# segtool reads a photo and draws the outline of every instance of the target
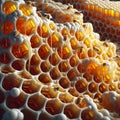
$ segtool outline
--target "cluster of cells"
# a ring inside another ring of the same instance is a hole
[[[81,16],[83,15],[77,13],[77,17],[71,16],[71,22],[65,22],[60,23],[56,23],[46,16],[40,11],[37,11],[31,2],[17,1],[8,1],[10,0],[0,2],[0,10],[1,8],[0,17],[0,78],[0,117],[3,120],[46,120],[56,120],[60,119],[65,120],[69,119],[96,120],[96,113],[93,109],[89,108],[91,99],[96,105],[99,112],[103,108],[104,102],[102,101],[102,97],[105,92],[116,91],[118,94],[120,91],[120,85],[119,81],[120,77],[120,57],[116,53],[116,47],[113,43],[105,41],[100,41],[98,33],[94,33],[92,25],[89,23],[82,23]],[[42,10],[41,6],[46,4],[47,5],[45,10],[49,8],[49,2],[45,3],[39,2],[38,9]],[[108,119],[110,116],[103,115],[103,116],[100,120]],[[64,9],[64,5],[53,2],[56,6],[60,4]],[[119,110],[116,114],[120,115]],[[55,13],[56,9],[53,7],[55,9],[52,9]],[[76,12],[73,8],[69,8],[72,10]],[[107,107],[108,111],[110,109],[108,105]],[[90,98],[90,101],[87,99]],[[67,7],[65,10],[67,11]]]
[[[98,0],[100,1],[96,0],[89,0],[91,1],[83,0],[61,0],[60,2],[65,3],[63,4],[67,4],[69,3],[73,5],[77,10],[82,11],[82,12],[84,15],[84,22],[91,22],[93,25],[95,32],[99,33],[101,37],[101,40],[105,40],[108,39],[114,42],[119,42],[120,36],[120,28],[119,30],[120,24],[120,12],[119,14],[120,6],[119,8],[120,4],[119,2],[112,1]],[[59,0],[53,0],[57,2],[57,1],[59,2]]]

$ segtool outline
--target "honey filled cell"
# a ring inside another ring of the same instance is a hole
[[[54,115],[58,114],[62,112],[63,108],[62,104],[56,99],[54,100],[48,100],[45,107],[46,111],[52,115]]]
[[[79,41],[83,40],[84,36],[84,35],[83,31],[77,30],[75,33],[76,39]]]
[[[4,64],[7,64],[11,62],[11,58],[10,53],[6,52],[2,52],[4,53],[0,53],[0,62]]]
[[[37,111],[42,109],[44,105],[45,101],[45,100],[42,96],[35,94],[37,95],[33,95],[29,97],[28,102],[29,103],[27,103],[29,107],[33,110]]]
[[[99,90],[102,94],[103,93],[106,91],[108,91],[108,86],[106,84],[102,83],[99,85]]]
[[[70,39],[71,46],[73,50],[76,50],[78,47],[78,43],[77,39],[73,37],[73,38]]]
[[[15,60],[14,62],[13,60],[12,66],[15,70],[19,70],[20,71],[24,69],[24,61],[20,60]]]
[[[50,47],[49,49],[48,45],[44,44],[41,46],[40,45],[40,49],[39,47],[38,53],[42,60],[43,58],[43,60],[47,59],[50,53]]]
[[[45,61],[41,62],[41,63],[40,67],[43,72],[49,72],[49,71],[51,67],[49,62],[48,61]]]
[[[91,82],[88,86],[88,88],[89,92],[93,93],[97,92],[97,88],[98,88],[97,84],[95,82]]]
[[[58,66],[58,67],[61,73],[62,72],[67,72],[70,68],[69,62],[65,61],[61,61]]]
[[[5,49],[9,48],[11,43],[9,38],[5,37],[3,38],[2,38],[0,42],[0,46],[4,49]]]
[[[74,67],[78,65],[79,61],[77,56],[75,55],[73,55],[70,59],[70,61],[69,62],[72,67]]]
[[[17,8],[16,4],[12,1],[6,1],[2,6],[2,11],[7,15],[13,13]]]
[[[60,86],[66,89],[67,88],[68,88],[70,83],[69,82],[68,78],[66,77],[62,77],[59,81]]]
[[[74,104],[68,104],[70,105],[66,105],[64,109],[64,114],[70,119],[77,119],[79,117],[80,111]]]
[[[30,60],[30,65],[39,65],[40,61],[40,59],[38,55],[34,54],[33,54]],[[28,61],[29,63],[29,60]]]

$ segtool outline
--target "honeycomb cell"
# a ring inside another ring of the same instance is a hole
[[[84,47],[79,47],[77,50],[77,54],[79,58],[79,59],[83,59],[87,58],[87,49]]]
[[[6,37],[5,37],[3,38],[2,38],[0,42],[0,46],[4,49],[5,49],[9,48],[11,43],[10,44],[10,39]]]
[[[31,73],[33,75],[38,75],[40,72],[40,67],[37,65],[30,65],[28,62],[26,66],[27,71]]]
[[[87,72],[83,74],[83,76],[88,82],[92,81],[92,75],[89,73]]]
[[[73,96],[78,97],[79,95],[78,91],[76,89],[72,88],[71,88],[67,91]]]
[[[6,21],[8,20],[4,21],[1,27],[1,31],[4,32],[2,33],[7,35],[10,34],[12,31],[13,33],[14,27],[14,23],[11,21]]]
[[[14,69],[20,71],[24,69],[24,61],[22,60],[18,60],[20,59],[13,61],[12,66]]]
[[[74,68],[72,69],[70,69],[67,74],[68,77],[70,81],[73,81],[77,79],[78,75],[78,73],[76,69]]]
[[[44,22],[41,26],[39,25],[37,29],[37,31],[40,36],[44,38],[48,37],[49,35],[50,34],[48,25],[45,23]]]
[[[73,55],[70,59],[70,61],[69,62],[72,67],[74,67],[78,65],[79,61],[78,57],[75,55]]]
[[[7,1],[3,3],[2,7],[2,11],[7,15],[13,13],[17,8],[16,4],[12,1]]]
[[[95,57],[96,55],[95,51],[92,49],[88,49],[88,57]]]
[[[50,49],[47,44],[43,44],[42,47],[41,45],[38,51],[38,53],[41,58],[41,59],[46,60],[48,57],[50,53]]]
[[[30,38],[31,46],[32,48],[36,48],[40,46],[41,40],[39,36],[38,35],[34,35]]]
[[[21,4],[20,3],[19,8],[22,12],[24,15],[29,16],[32,14],[32,10],[30,5],[25,4]]]
[[[30,65],[38,65],[40,63],[40,59],[38,55],[37,54],[33,54],[30,60]],[[28,60],[28,62],[29,62],[29,61]]]
[[[60,95],[59,93],[59,98],[61,102],[65,103],[69,103],[73,102],[73,96],[72,96],[69,94],[65,93],[61,93]]]
[[[2,67],[1,68],[1,72],[5,74],[13,73],[15,71],[11,66],[5,65]]]
[[[60,46],[62,42],[62,39],[59,33],[55,32],[53,32],[51,36],[50,34],[50,38],[49,36],[48,41],[49,46],[55,48]]]
[[[64,88],[65,89],[69,87],[69,83],[70,84],[68,79],[66,78],[68,77],[62,77],[59,81],[60,86]]]
[[[69,33],[68,29],[64,27],[61,31],[62,34],[64,38],[68,38],[66,37],[70,34]]]
[[[70,119],[77,119],[79,117],[80,111],[74,104],[68,104],[70,105],[66,105],[64,109],[64,114]]]
[[[45,107],[46,111],[52,115],[54,115],[58,114],[62,112],[63,106],[59,101],[60,100],[54,99],[56,100],[48,100]]]
[[[27,56],[29,51],[29,49],[26,43],[20,43],[22,44],[15,43],[12,47],[12,51],[13,55],[17,58],[23,58]]]
[[[82,93],[86,91],[87,91],[87,82],[86,81],[81,79],[82,80],[78,80],[75,85],[76,90],[80,93]]]
[[[11,62],[11,58],[10,53],[6,52],[2,52],[4,53],[0,53],[0,62],[4,64],[7,64]]]
[[[37,83],[38,82],[36,82],[32,80],[27,80],[29,81],[24,81],[22,85],[22,90],[27,93],[30,94],[38,92],[40,87]]]
[[[70,39],[71,46],[73,50],[76,50],[77,49],[79,44],[78,43],[77,39],[74,37]]]
[[[59,47],[57,51],[58,51],[59,56],[63,59],[68,59],[70,57],[71,53],[71,51],[67,45],[65,45],[60,47]]]
[[[112,84],[109,84],[109,91],[115,91],[116,89],[116,85],[114,83],[110,83]]]
[[[39,81],[45,84],[49,84],[51,81],[51,80],[48,74],[46,74],[42,73],[39,77],[39,79],[38,77]]]
[[[61,73],[62,72],[67,72],[70,68],[69,62],[67,61],[61,61],[58,66],[58,67]]]
[[[41,96],[37,94],[30,96],[28,100],[28,103],[27,103],[29,107],[33,110],[37,111],[42,109],[44,105],[45,101],[45,99]]]
[[[83,62],[83,63],[78,64],[77,68],[80,73],[85,73],[86,71],[87,66],[86,63]]]
[[[90,48],[91,43],[91,39],[89,38],[85,38],[84,40],[84,44],[88,47],[86,48]]]
[[[87,109],[88,110],[83,110],[81,114],[81,116],[82,120],[90,120],[94,119],[94,117],[95,113],[91,110]]]
[[[89,92],[93,93],[97,92],[97,88],[98,88],[97,84],[95,82],[91,82],[88,86],[88,88]]]
[[[102,94],[103,93],[106,91],[108,91],[108,88],[106,84],[102,83],[99,85],[99,90]]]
[[[10,90],[14,87],[18,87],[17,88],[20,86],[20,82],[21,82],[19,78],[13,74],[8,74],[8,75],[4,77],[2,84],[2,87],[6,90]]]
[[[41,95],[42,93],[45,97],[50,98],[56,98],[57,96],[57,92],[54,88],[48,87],[43,87],[41,90]]]
[[[53,80],[57,80],[60,76],[60,72],[58,68],[56,67],[52,68],[50,71],[50,75]]]
[[[59,54],[54,53],[50,55],[49,58],[49,62],[53,65],[55,66],[59,63],[60,59],[58,55]]]
[[[26,97],[24,93],[22,93],[17,97],[11,97],[13,96],[9,95],[6,100],[6,105],[10,108],[19,108],[23,106],[26,102]]]
[[[51,67],[50,63],[48,61],[45,61],[41,62],[41,63],[40,67],[43,72],[49,72],[49,71]]]
[[[87,102],[83,99],[80,97],[79,96],[76,100],[76,103],[79,108],[86,108],[87,106]]]
[[[94,95],[94,99],[96,99],[100,101],[98,102],[102,102],[102,94],[99,92],[98,92]]]
[[[49,26],[51,30],[55,30],[56,27],[54,23],[52,21],[51,23],[50,21]]]
[[[76,38],[78,41],[82,41],[84,37],[84,32],[79,30],[78,29],[75,33]]]
[[[28,109],[24,108],[26,109],[22,109],[21,111],[24,115],[24,120],[37,120],[37,114],[36,114],[32,111]]]

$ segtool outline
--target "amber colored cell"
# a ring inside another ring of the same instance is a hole
[[[42,109],[44,105],[45,101],[45,100],[42,96],[35,94],[37,95],[33,95],[29,97],[28,102],[29,103],[27,103],[29,107],[33,110],[37,111]]]
[[[53,67],[55,68],[51,69],[50,74],[51,78],[54,80],[58,79],[60,76],[60,72],[58,68],[57,67]]]
[[[55,32],[53,34],[52,32],[52,36],[51,34],[49,38],[48,37],[48,42],[49,46],[54,48],[60,46],[62,42],[62,39],[59,33]]]
[[[3,3],[2,6],[2,10],[6,15],[7,13],[7,15],[12,13],[17,9],[16,4],[12,1],[7,1]]]
[[[30,60],[30,65],[38,65],[40,63],[40,59],[38,55],[34,54],[33,55]]]
[[[13,55],[17,58],[23,58],[27,56],[29,51],[27,44],[25,43],[17,44],[17,43],[12,46],[12,51]]]
[[[60,59],[58,55],[59,54],[54,53],[50,55],[49,60],[50,63],[55,66],[59,63]]]
[[[39,77],[39,79],[38,77],[39,81],[45,84],[47,84],[51,82],[51,80],[48,74],[46,74],[42,73]]]
[[[49,27],[52,29],[50,30],[55,30],[55,24],[51,22],[49,25]]]
[[[5,96],[3,91],[1,89],[0,91],[0,103],[4,102]]]
[[[81,59],[87,58],[87,52],[86,48],[81,47],[80,46],[78,50],[77,48],[77,54],[80,60]]]
[[[84,44],[88,47],[86,48],[90,48],[91,42],[90,38],[86,38],[85,40],[84,38]]]
[[[22,109],[21,112],[22,112],[24,116],[24,120],[37,120],[37,114],[36,114],[32,111],[28,109],[24,108],[26,109]]]
[[[99,85],[99,90],[102,94],[103,93],[108,90],[108,88],[106,84],[102,83]]]
[[[96,93],[94,97],[94,99],[96,99],[100,101],[101,103],[102,99],[102,94],[100,93]]]
[[[67,72],[70,68],[69,62],[67,61],[61,61],[58,66],[58,67],[61,73],[62,72]]]
[[[44,44],[39,48],[38,53],[42,60],[43,58],[44,60],[47,59],[50,53],[50,47],[49,49],[48,45]]]
[[[48,28],[47,24],[44,23],[40,26],[38,26],[37,31],[40,36],[44,38],[48,37],[49,35],[49,26]]]
[[[3,38],[2,38],[0,42],[0,46],[4,49],[6,49],[10,47],[10,39],[6,37],[5,37]]]
[[[91,57],[95,57],[96,54],[94,50],[93,49],[89,49],[88,52],[88,56]]]
[[[48,72],[49,71],[51,67],[49,62],[48,61],[45,61],[41,62],[41,63],[40,67],[43,72]]]
[[[19,70],[20,71],[24,69],[24,62],[21,60],[15,60],[14,62],[13,60],[12,66],[15,70]]]
[[[24,15],[29,16],[32,14],[32,9],[30,5],[25,4],[21,4],[20,3],[19,8],[22,12]]]
[[[92,75],[89,73],[87,72],[83,74],[83,76],[88,82],[92,81]]]
[[[79,95],[78,91],[76,89],[72,88],[70,88],[68,92],[73,96],[78,97]]]
[[[15,71],[11,66],[5,65],[1,67],[1,72],[5,74],[13,73]]]
[[[10,63],[11,59],[10,53],[6,52],[2,52],[4,53],[0,53],[0,62],[4,64],[6,64]]]
[[[87,109],[82,111],[81,116],[82,120],[93,120],[95,115],[94,111]]]
[[[83,31],[77,30],[75,33],[76,39],[79,41],[83,40],[84,36],[84,35]]]
[[[54,100],[48,100],[45,107],[46,111],[52,115],[55,115],[61,113],[63,108],[62,104],[56,99]]]
[[[53,88],[47,87],[43,87],[41,90],[41,95],[42,93],[45,97],[50,98],[56,98],[57,94],[57,91]]]
[[[77,67],[77,68],[80,73],[85,73],[86,71],[86,67],[87,67],[85,63],[80,63]]]
[[[69,34],[69,32],[67,28],[63,28],[61,31],[62,34],[65,39]]]
[[[116,85],[114,83],[110,83],[112,84],[109,84],[109,90],[111,91],[115,91],[116,89]]]
[[[28,71],[24,70],[22,71],[18,74],[21,78],[26,79],[31,79],[32,77],[32,76]]]
[[[73,55],[70,59],[70,65],[73,67],[77,66],[79,62],[78,57],[75,55]]]
[[[37,35],[33,35],[30,39],[32,49],[33,48],[35,48],[40,46],[40,41],[41,43],[40,37]]]
[[[4,21],[4,22],[1,27],[1,31],[5,34],[10,34],[14,29],[14,23],[11,21]]]
[[[2,87],[6,90],[10,90],[14,87],[19,87],[20,85],[20,79],[16,76],[12,74],[7,74],[9,75],[5,76],[4,80],[3,78]]]
[[[68,88],[70,83],[69,84],[69,80],[65,77],[62,77],[59,81],[60,86],[64,88],[64,89]]]
[[[59,98],[61,102],[65,103],[69,103],[73,102],[73,96],[72,96],[69,94],[65,93],[61,93],[60,95],[59,93]]]
[[[68,104],[70,105],[66,105],[64,109],[64,114],[70,119],[77,119],[79,117],[80,111],[77,107],[77,106],[73,104]]]
[[[68,77],[70,81],[73,81],[77,79],[78,75],[78,74],[77,70],[73,68],[74,69],[70,69],[67,74]]]
[[[98,68],[98,63],[95,61],[90,61],[87,66],[87,72],[91,74],[95,73],[97,66]]]
[[[77,104],[79,108],[83,108],[87,107],[87,103],[83,98],[82,100],[79,96],[76,101],[76,105]]]
[[[58,51],[59,56],[63,59],[68,59],[70,57],[71,53],[71,51],[68,46],[64,45],[64,46],[59,47],[57,51]]]
[[[38,83],[32,80],[28,80],[30,81],[24,81],[22,86],[22,90],[27,93],[30,94],[38,92],[40,87],[38,86],[40,85],[36,84]]]
[[[88,90],[92,93],[93,93],[97,92],[97,88],[98,88],[97,84],[95,82],[91,82],[88,86]]]
[[[38,75],[40,72],[40,67],[37,65],[29,65],[29,62],[26,67],[27,71],[29,72],[33,75]]]
[[[27,20],[23,17],[19,17],[16,22],[16,27],[19,32],[23,34],[30,35],[35,32],[36,28],[36,24],[34,20],[31,18]]]
[[[86,91],[87,89],[87,82],[84,80],[81,79],[77,81],[75,85],[76,90],[80,93],[82,93]]]
[[[22,93],[17,97],[13,97],[9,95],[6,100],[6,105],[10,108],[19,108],[23,106],[26,102],[26,97],[24,93]]]
[[[71,46],[73,50],[76,50],[78,47],[78,40],[77,42],[76,37],[75,39],[74,37],[70,39]]]

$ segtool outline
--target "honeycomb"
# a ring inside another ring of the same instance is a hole
[[[84,14],[84,22],[91,22],[93,25],[95,33],[96,32],[100,34],[101,40],[106,40],[106,39],[110,40],[114,42],[119,42],[120,36],[120,29],[119,31],[120,23],[120,4],[119,0],[118,1],[102,0],[53,0],[56,1],[61,2],[65,4],[69,4],[68,3],[74,6],[74,8],[75,8],[80,11]]]
[[[0,119],[3,120],[67,120],[71,119],[76,120],[120,120],[120,109],[119,105],[120,97],[119,92],[120,94],[120,56],[116,52],[116,45],[109,41],[100,41],[100,37],[98,33],[95,33],[92,24],[88,22],[86,23],[83,22],[83,14],[81,13],[70,5],[65,5],[50,0],[42,1],[2,0],[0,3],[0,64]],[[70,2],[70,0],[66,0],[66,2]]]

